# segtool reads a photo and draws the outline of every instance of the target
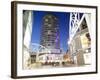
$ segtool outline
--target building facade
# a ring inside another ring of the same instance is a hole
[[[29,51],[30,47],[31,38],[32,30],[32,24],[33,20],[32,15],[33,17],[33,12],[31,11],[24,10],[23,13],[23,69],[28,69],[29,68],[28,65],[30,63],[29,58],[30,60],[30,49]]]
[[[91,64],[91,33],[90,26],[91,28],[90,23],[91,21],[90,20],[91,16],[90,18],[90,14],[85,14],[85,13],[81,16],[83,17],[80,17],[80,13],[70,13],[70,21],[69,36],[69,46],[71,57],[74,63],[74,64],[81,65]]]

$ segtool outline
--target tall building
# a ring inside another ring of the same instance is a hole
[[[58,18],[51,14],[48,14],[44,16],[43,19],[43,23],[42,21],[43,25],[42,23],[41,37],[41,41],[40,44],[50,51],[52,53],[60,53],[60,41],[59,28]]]
[[[59,28],[59,24],[58,20],[59,20],[57,17],[52,14],[48,13],[50,14],[45,15],[43,18],[42,22],[41,37],[40,44],[44,47],[46,48],[44,50],[43,48],[40,52],[39,57],[39,62],[43,63],[44,65],[45,63],[50,65],[51,64],[53,63],[60,64],[60,63],[62,59],[62,54],[59,53],[61,53],[60,44],[60,37]]]

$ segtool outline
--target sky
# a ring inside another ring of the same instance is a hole
[[[60,48],[61,48],[65,51],[67,51],[68,47],[68,42],[67,44],[69,37],[69,21],[70,13],[68,12],[50,12],[50,14],[51,14],[57,17],[58,19],[58,24],[59,22],[58,26],[59,24],[60,38]],[[48,12],[44,11],[33,11],[33,19],[32,30],[31,43],[35,43],[40,44],[40,37],[42,25],[42,20],[45,15],[49,13]]]

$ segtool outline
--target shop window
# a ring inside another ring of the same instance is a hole
[[[88,33],[81,35],[81,39],[82,47],[85,48],[85,49],[90,47],[91,43],[91,39],[89,33]]]
[[[36,55],[31,55],[31,63],[32,63],[36,62]]]
[[[87,32],[86,36],[89,41],[91,41],[90,34],[88,33]]]

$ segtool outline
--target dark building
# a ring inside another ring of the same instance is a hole
[[[59,25],[58,18],[55,16],[51,14],[48,14],[43,17],[42,25],[41,36],[41,40],[40,44],[50,50],[51,50],[51,52],[55,50],[56,50],[57,53],[57,50],[60,50],[60,40],[59,29]]]

